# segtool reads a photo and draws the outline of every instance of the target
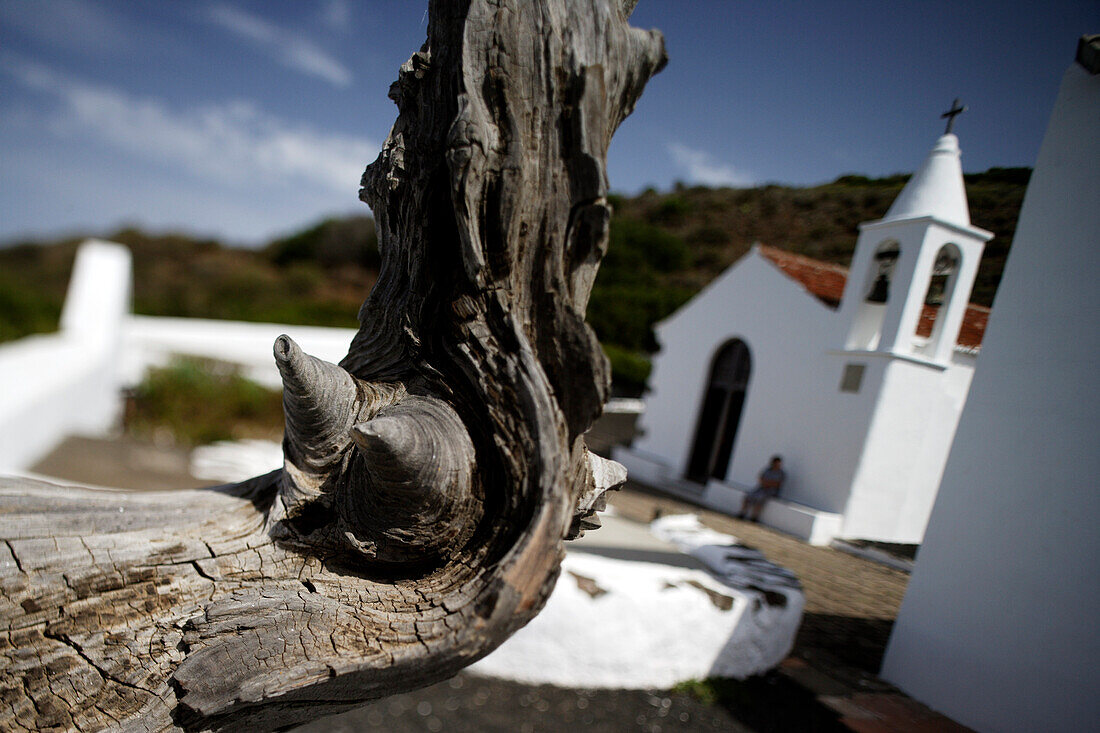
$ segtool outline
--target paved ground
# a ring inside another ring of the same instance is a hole
[[[770,529],[698,508],[630,484],[609,501],[624,521],[602,538],[599,529],[582,541],[592,546],[625,545],[633,551],[673,556],[643,529],[658,514],[697,512],[705,524],[762,551],[770,560],[797,573],[806,594],[805,616],[791,656],[773,673],[742,682],[722,681],[692,686],[676,691],[630,691],[565,689],[484,679],[467,674],[422,690],[394,697],[302,727],[302,731],[376,730],[381,731],[559,731],[582,726],[586,731],[861,731],[966,731],[899,693],[875,676],[908,581],[906,573],[829,548],[814,547]],[[76,440],[68,442],[34,469],[67,480],[135,488],[186,488],[200,483],[185,473],[186,459],[178,452],[162,453],[140,444]]]
[[[758,524],[742,521],[657,494],[639,485],[630,483],[610,501],[620,515],[646,522],[663,513],[698,512],[703,524],[734,536],[743,543],[762,551],[768,559],[793,571],[801,580],[806,598],[804,617],[792,653],[776,673],[763,677],[783,690],[788,681],[818,704],[834,714],[842,728],[863,733],[943,731],[964,731],[968,730],[911,699],[876,677],[909,577],[907,573],[830,548],[817,547]],[[732,698],[745,694],[745,683],[732,683]],[[790,689],[783,693],[812,707]],[[825,724],[825,718],[813,717],[814,729]],[[757,724],[756,730],[771,730],[770,726]]]
[[[295,733],[337,733],[356,731],[384,731],[388,733],[418,733],[422,731],[444,731],[451,733],[557,733],[570,730],[597,733],[684,731],[728,731],[748,733],[761,728],[750,727],[739,721],[722,706],[703,702],[688,694],[621,690],[583,690],[558,688],[546,685],[533,686],[461,673],[450,680],[416,692],[394,696],[344,714],[325,718],[295,729]],[[773,730],[807,730],[792,720],[793,727]]]
[[[127,438],[109,439],[69,437],[31,469],[34,473],[56,478],[60,484],[69,481],[99,486],[139,490],[189,489],[209,486],[212,482],[192,477],[189,472],[190,452],[182,448],[156,445]]]

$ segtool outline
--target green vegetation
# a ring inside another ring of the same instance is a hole
[[[0,273],[0,342],[18,339],[31,334],[56,330],[62,307],[61,299],[44,293],[33,287],[4,273]]]
[[[909,176],[900,174],[877,179],[849,173],[821,186],[798,188],[769,185],[746,189],[677,186],[673,192],[661,193],[650,189],[634,197],[608,196],[614,211],[608,249],[589,302],[588,319],[605,346],[619,392],[639,394],[649,373],[648,355],[659,348],[651,329],[758,242],[843,265],[849,264],[860,222],[881,218]],[[375,223],[367,216],[326,220],[255,250],[224,248],[220,243],[176,234],[152,235],[130,228],[105,236],[132,248],[135,271],[134,311],[142,314],[355,327],[358,308],[375,281],[380,261]],[[0,341],[55,329],[78,237],[48,245],[32,243],[0,249]],[[996,234],[985,250],[972,300],[988,306],[992,302],[1011,243],[1030,168],[995,168],[965,177],[973,223]]]
[[[181,234],[150,234],[130,228],[105,235],[105,239],[128,245],[134,260],[134,310],[138,314],[348,327],[357,327],[357,310],[376,279],[379,259],[373,221],[367,216],[324,222],[285,240],[277,240],[261,250],[229,248],[216,241],[197,239]],[[52,243],[24,243],[0,249],[0,342],[32,333],[55,330],[77,246],[83,236]]]
[[[633,394],[641,394],[645,389],[652,366],[650,360],[636,351],[621,347],[613,343],[608,342],[601,345],[610,362],[615,383],[622,393]]]
[[[0,342],[17,339],[30,334],[55,331],[58,327],[65,291],[75,255],[76,241],[63,241],[47,247],[26,244],[0,249]]]
[[[780,673],[773,671],[744,680],[711,677],[703,680],[690,680],[677,684],[670,692],[692,697],[705,705],[719,706],[728,710],[749,729],[760,731],[814,731],[833,733],[844,733],[850,729],[840,723],[838,714],[827,707],[809,690],[796,684]]]
[[[293,263],[317,264],[324,268],[335,268],[350,264],[377,271],[381,264],[376,229],[373,219],[364,215],[342,219],[327,219],[314,226],[285,238],[275,240],[265,248],[267,256],[278,266],[286,266]]]
[[[687,695],[707,705],[714,705],[725,697],[724,690],[737,682],[727,678],[709,678],[702,680],[693,679],[679,682],[671,689],[671,693]]]
[[[283,416],[281,392],[263,387],[243,377],[236,368],[219,362],[188,358],[176,360],[167,367],[151,369],[143,381],[134,391],[127,408],[126,427],[131,434],[139,438],[161,437],[167,432],[177,444],[192,446],[223,440],[251,438],[278,439],[282,432]]]
[[[372,259],[367,249],[377,252],[376,241],[365,237],[349,237],[342,249],[329,243],[334,230],[354,231],[366,227],[373,235],[373,222],[367,217],[354,217],[335,227],[328,221],[287,240],[278,240],[262,250],[231,249],[209,240],[194,240],[182,235],[151,236],[135,230],[123,230],[108,238],[129,246],[133,252],[135,276],[134,309],[139,314],[332,326],[355,327],[358,308],[376,278],[376,269],[359,263]]]
[[[657,346],[651,330],[653,323],[685,302],[695,291],[668,280],[665,274],[683,271],[691,265],[691,251],[680,237],[652,224],[632,218],[614,218],[611,223],[609,248],[603,262],[589,301],[588,320],[605,345],[618,347],[617,353],[608,352],[614,366],[625,366],[626,352],[641,353],[655,351]],[[615,376],[629,379],[634,376],[615,370]]]

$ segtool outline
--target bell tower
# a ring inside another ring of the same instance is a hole
[[[984,245],[994,235],[971,224],[960,161],[958,139],[951,131],[955,116],[963,110],[956,99],[953,109],[943,115],[949,119],[946,133],[939,138],[919,170],[910,179],[881,221],[862,223],[840,310],[840,318],[847,326],[842,347],[845,352],[879,353],[945,365],[950,359],[963,320]]]

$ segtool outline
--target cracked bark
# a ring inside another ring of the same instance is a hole
[[[632,0],[459,0],[431,3],[427,42],[402,67],[390,93],[400,113],[379,157],[364,173],[361,196],[375,211],[383,259],[379,280],[360,311],[360,328],[340,366],[314,360],[283,336],[275,344],[287,418],[283,469],[231,487],[164,494],[85,491],[1,478],[0,482],[0,729],[240,730],[277,728],[353,707],[367,700],[441,680],[489,652],[541,610],[556,580],[565,541],[596,525],[603,492],[624,480],[623,470],[588,453],[582,438],[607,399],[609,368],[583,315],[596,270],[607,245],[606,150],[612,134],[665,59],[661,37],[626,25]]]

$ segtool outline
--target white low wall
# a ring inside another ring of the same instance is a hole
[[[139,383],[149,367],[167,365],[175,356],[188,355],[239,364],[245,376],[274,389],[282,386],[271,351],[275,339],[284,332],[296,340],[306,352],[335,363],[343,358],[356,330],[348,329],[130,315],[132,271],[130,251],[121,245],[89,239],[78,251],[61,318],[59,333],[33,336],[0,346],[0,426],[0,473],[25,471],[67,437],[74,434],[103,434],[116,425],[121,405],[120,388]]]
[[[840,514],[821,511],[780,498],[767,500],[760,514],[760,520],[763,524],[804,540],[811,545],[826,546],[840,535],[844,517]],[[704,505],[724,513],[734,515],[739,514],[744,497],[752,490],[746,487],[736,487],[712,480],[707,487],[703,499]]]
[[[671,468],[657,457],[632,447],[613,447],[612,458],[626,466],[629,478],[676,496],[729,515],[740,513],[743,498],[751,489],[747,486],[711,480],[706,487],[675,477]],[[841,534],[843,515],[819,510],[778,497],[767,502],[759,516],[763,524],[802,539],[813,545],[828,545]]]
[[[0,401],[0,472],[16,472],[31,466],[68,434],[105,432],[115,423],[120,405],[118,398],[120,380],[117,366],[122,322],[130,307],[131,257],[128,249],[116,244],[89,239],[78,251],[58,333],[34,336],[0,346],[0,382],[3,386],[3,397]]]
[[[281,334],[287,334],[297,342],[306,353],[337,364],[345,355],[356,329],[314,327],[297,325],[240,322],[202,319],[132,316],[125,322],[121,372],[126,384],[138,384],[150,366],[163,366],[179,355],[195,356],[233,363],[241,366],[243,375],[266,386],[279,389],[281,383],[272,352],[274,342]]]
[[[31,337],[0,347],[0,382],[4,385],[5,397],[0,403],[0,472],[7,473],[19,471],[31,466],[51,450],[64,436],[76,433],[98,433],[106,431],[113,424],[119,408],[117,384],[108,361],[102,355],[90,354],[83,344],[61,335]]]

